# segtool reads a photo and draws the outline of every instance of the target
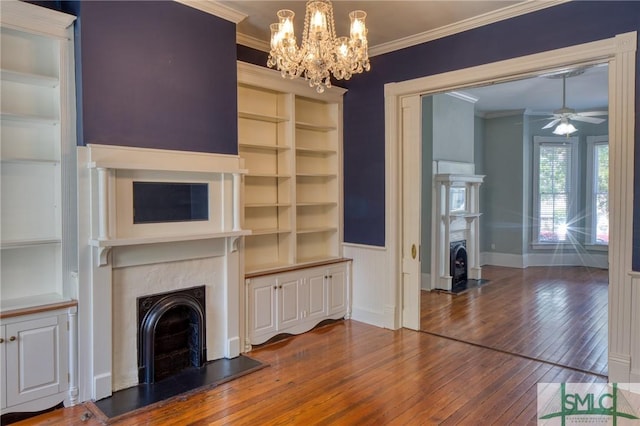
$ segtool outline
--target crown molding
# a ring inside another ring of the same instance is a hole
[[[264,52],[270,52],[270,43],[252,36],[250,36],[237,32],[236,36],[236,40],[238,44]]]
[[[486,119],[492,119],[505,117],[516,116],[522,116],[526,115],[526,109],[516,109],[512,110],[493,111],[489,112],[477,112],[475,116]]]
[[[467,93],[460,91],[450,91],[452,92],[447,92],[446,95],[465,101],[470,103],[475,104],[479,99]]]
[[[14,0],[0,0],[0,19],[3,26],[21,30],[26,28],[35,33],[51,36],[63,39],[69,39],[67,28],[72,25],[76,18],[75,16],[25,2]]]
[[[474,17],[428,31],[378,45],[369,48],[369,56],[372,57],[442,38],[458,33],[493,23],[512,18],[569,2],[570,0],[526,0],[522,3],[512,5]],[[265,52],[269,52],[270,49],[269,42],[237,32],[237,43],[245,46]],[[195,0],[174,0],[184,2],[193,1]]]
[[[218,17],[237,24],[245,19],[247,15],[236,10],[230,7],[213,0],[174,0],[174,1]]]
[[[494,23],[562,4],[571,0],[545,0],[541,1],[531,0],[526,0],[525,2],[509,6],[490,12],[447,25],[428,31],[386,43],[374,46],[369,49],[369,56],[372,57],[442,38],[475,28]]]

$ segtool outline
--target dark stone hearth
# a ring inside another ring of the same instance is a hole
[[[459,294],[465,291],[470,289],[479,287],[489,282],[489,280],[483,279],[467,279],[462,281],[458,281],[455,285],[452,286],[451,293],[455,294]]]
[[[110,423],[141,411],[152,408],[159,403],[165,402],[175,397],[197,391],[203,391],[268,366],[246,356],[241,355],[232,359],[221,359],[209,362],[199,368],[192,367],[170,377],[151,384],[142,384],[116,392],[111,396],[98,401],[89,406],[99,420],[105,423]]]

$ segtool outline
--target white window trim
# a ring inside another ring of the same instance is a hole
[[[557,136],[553,137],[543,136],[534,136],[533,175],[533,203],[532,226],[532,248],[537,249],[549,249],[554,247],[575,245],[569,241],[567,242],[541,242],[538,240],[539,230],[539,165],[540,145],[545,143],[560,144],[569,144],[571,147],[571,159],[570,182],[572,190],[568,201],[569,205],[568,216],[570,220],[576,217],[577,213],[577,209],[578,195],[580,190],[579,186],[578,171],[579,162],[578,141],[578,137],[575,136],[571,137]]]
[[[604,251],[608,250],[608,244],[596,244],[595,241],[594,229],[596,228],[594,210],[593,189],[595,184],[594,161],[595,146],[601,144],[609,144],[609,135],[603,135],[601,136],[587,136],[587,159],[586,182],[586,197],[585,232],[585,247],[591,250],[600,250]]]

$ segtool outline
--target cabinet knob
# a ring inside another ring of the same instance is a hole
[[[281,289],[282,289],[282,285],[279,285],[278,288]]]
[[[2,338],[0,338],[0,344],[4,343],[4,339]]]
[[[15,342],[16,338],[15,336],[11,336],[9,339],[9,341],[13,342],[14,340]]]
[[[275,291],[278,287],[276,286],[278,285],[275,285],[273,287]]]

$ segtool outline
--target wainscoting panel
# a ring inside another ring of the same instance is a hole
[[[388,287],[384,284],[387,273],[387,252],[384,247],[370,246],[346,243],[342,246],[344,250],[344,257],[353,259],[352,276],[352,319],[380,327],[388,327],[388,324],[393,324],[393,316],[395,312],[395,307],[386,302],[385,292]]]

